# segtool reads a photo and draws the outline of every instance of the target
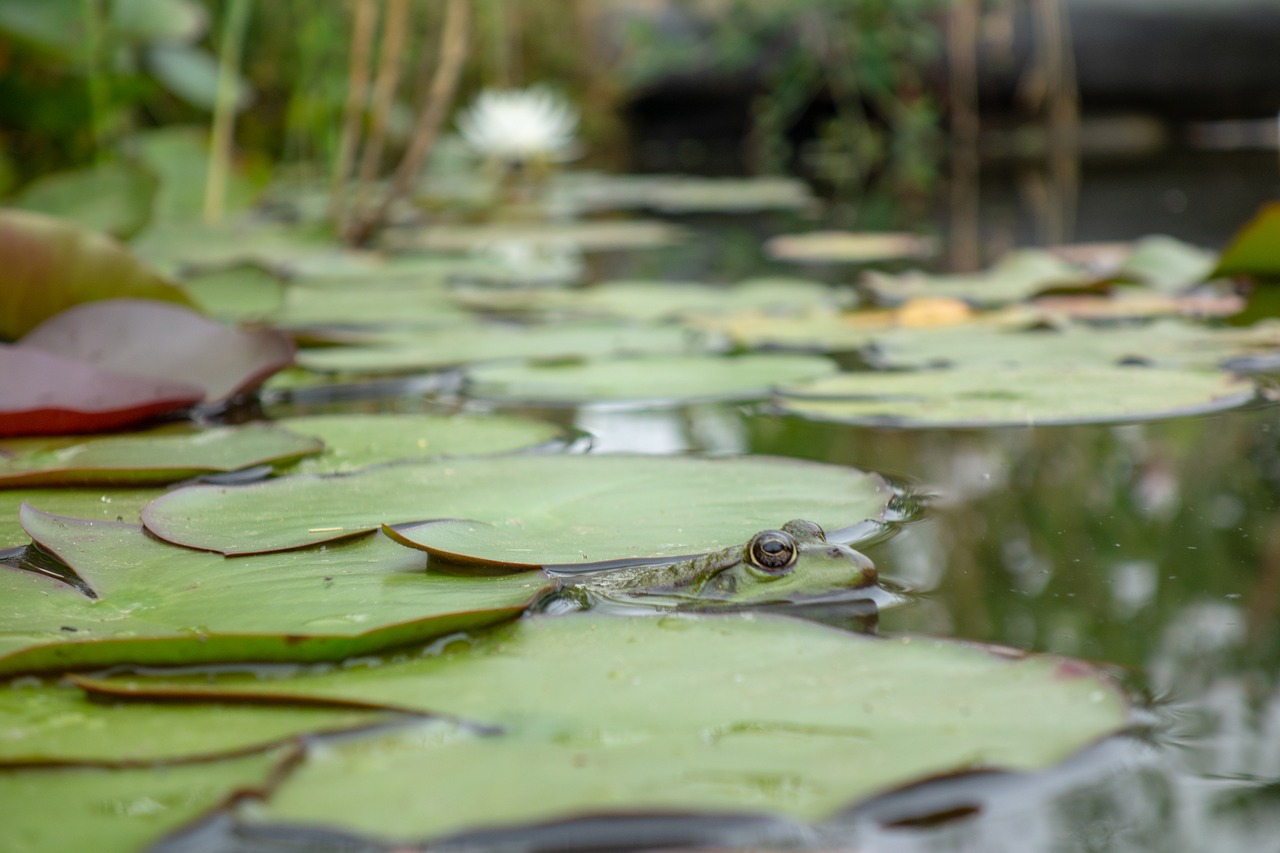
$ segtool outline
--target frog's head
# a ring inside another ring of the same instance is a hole
[[[766,530],[756,534],[746,545],[742,559],[711,578],[701,592],[701,596],[741,603],[798,600],[849,589],[866,587],[876,583],[877,569],[870,559],[847,545],[828,542],[821,527],[810,521],[794,520],[787,523],[779,530]]]

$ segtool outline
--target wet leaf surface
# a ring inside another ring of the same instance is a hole
[[[539,538],[557,530],[562,540],[537,557],[548,563],[582,562],[575,536],[604,535],[609,551],[587,555],[589,560],[695,554],[746,542],[752,535],[793,518],[806,518],[831,531],[883,514],[890,492],[879,477],[850,468],[759,457],[712,459],[617,456],[521,456],[465,459],[379,467],[340,477],[297,475],[243,487],[194,486],[172,491],[150,504],[142,515],[150,532],[174,544],[232,554],[297,548],[362,534],[384,525],[436,519],[465,518],[529,530],[529,549],[545,547]]]
[[[5,820],[0,823],[0,848],[17,851],[63,851],[72,850],[133,851],[146,849],[153,843],[222,805],[238,792],[266,790],[285,762],[287,753],[273,752],[205,764],[123,770],[79,767],[0,769],[0,802],[5,803]]]
[[[379,536],[324,550],[228,560],[211,553],[176,548],[149,537],[137,526],[57,517],[24,506],[21,518],[30,537],[72,569],[97,598],[47,576],[0,566],[0,674],[106,666],[119,663],[170,664],[224,661],[310,661],[335,659],[493,624],[517,615],[546,585],[539,577],[461,578],[425,573],[423,556]]]
[[[429,415],[383,414],[373,418],[362,415],[317,415],[282,419],[279,424],[297,434],[319,437],[325,443],[325,450],[319,456],[302,461],[293,468],[293,473],[336,473],[349,472],[376,463],[455,456],[505,453],[549,444],[563,437],[563,430],[551,424],[508,416]]]
[[[146,298],[180,304],[190,304],[185,294],[130,253],[123,245],[104,235],[81,229],[69,221],[9,208],[0,212],[0,258],[4,258],[4,268],[0,275],[0,339],[15,340],[49,318],[74,305],[88,301],[122,297]]]
[[[269,802],[246,818],[253,823],[323,826],[394,841],[421,840],[469,828],[502,826],[595,813],[697,812],[778,813],[806,820],[826,819],[862,798],[936,774],[989,768],[1028,770],[1050,765],[1127,724],[1127,704],[1113,684],[1088,666],[1050,657],[1011,659],[953,642],[921,638],[878,640],[786,618],[748,615],[624,619],[582,615],[527,619],[423,658],[326,674],[285,679],[128,677],[79,683],[109,694],[377,703],[391,708],[438,712],[503,726],[503,732],[482,738],[439,727],[413,728],[345,742],[311,755]],[[450,767],[449,773],[423,772],[426,767]]]
[[[863,424],[902,426],[978,426],[1124,422],[1208,412],[1242,405],[1254,398],[1253,386],[1224,373],[1139,367],[1010,367],[940,370],[906,373],[867,373],[845,374],[783,389],[777,403],[784,412],[808,418]]]
[[[294,348],[287,336],[271,329],[241,329],[216,323],[186,308],[146,300],[112,299],[76,306],[49,319],[23,337],[20,345],[91,363],[107,370],[157,381],[180,382],[203,388],[205,401],[220,401],[255,388],[272,374],[292,363]]]
[[[53,435],[114,429],[134,424],[159,415],[186,408],[204,398],[204,390],[184,382],[134,376],[100,368],[82,360],[45,352],[37,348],[0,344],[0,436]]]
[[[775,386],[828,375],[836,370],[836,364],[822,357],[780,354],[727,357],[705,356],[677,356],[598,360],[559,364],[481,365],[467,369],[464,394],[477,399],[508,401],[530,401],[547,404],[576,405],[607,402],[664,403],[717,400],[748,400],[766,397]]]

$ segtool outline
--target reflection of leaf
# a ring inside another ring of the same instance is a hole
[[[74,358],[123,374],[155,380],[187,383],[204,389],[204,399],[210,402],[221,401],[257,387],[261,382],[293,361],[293,344],[286,335],[271,329],[239,329],[219,324],[185,308],[138,299],[112,299],[76,306],[42,323],[23,338],[20,345]]]
[[[545,586],[541,577],[459,578],[425,573],[422,555],[378,537],[324,550],[228,560],[213,554],[177,548],[155,541],[136,526],[54,517],[27,507],[21,511],[23,526],[35,541],[72,568],[98,596],[94,600],[71,586],[45,576],[0,566],[0,673],[137,663],[146,664],[260,660],[329,660],[501,622],[518,614]]]
[[[16,339],[46,319],[73,305],[87,301],[118,297],[135,297],[190,304],[183,293],[130,254],[124,246],[105,236],[83,230],[65,221],[37,214],[9,209],[0,211],[0,259],[4,260],[0,274],[0,339]]]
[[[379,467],[339,477],[297,475],[243,487],[194,486],[170,492],[146,507],[143,520],[151,533],[176,544],[234,554],[295,548],[355,536],[386,525],[445,518],[469,518],[529,530],[529,560],[556,564],[584,561],[573,537],[603,536],[608,553],[591,553],[588,560],[694,554],[743,543],[762,529],[774,528],[792,518],[807,518],[832,531],[882,514],[890,492],[879,477],[846,467],[761,457],[710,459],[609,456],[522,456],[462,459]],[[540,541],[555,532],[556,542]]]
[[[269,426],[252,424],[183,432],[168,430],[124,436],[98,437],[79,436],[59,439],[19,439],[0,442],[0,488],[77,484],[114,485],[167,483],[207,473],[232,471],[259,464],[285,464],[323,450],[322,441]]]
[[[352,740],[307,760],[253,820],[334,827],[396,841],[422,840],[449,832],[603,812],[766,812],[819,821],[870,795],[938,774],[992,768],[1027,770],[1050,765],[1126,724],[1126,705],[1119,689],[1087,665],[1046,657],[1006,658],[963,644],[920,638],[882,641],[787,618],[764,616],[619,618],[579,616],[528,619],[418,659],[284,680],[128,677],[80,684],[133,696],[162,695],[350,701],[447,714],[504,726],[501,734],[480,738],[416,731]],[[449,767],[448,773],[423,773],[423,767]]]
[[[218,807],[240,791],[267,790],[285,765],[291,750],[280,751],[189,766],[128,769],[76,768],[25,768],[0,770],[0,802],[4,802],[5,818],[0,824],[0,848],[7,850],[40,851],[142,851],[168,833],[190,823]]]
[[[1078,368],[1003,367],[957,369],[904,373],[867,373],[845,374],[783,389],[778,403],[784,411],[805,417],[853,423],[904,426],[983,426],[1058,423],[1100,423],[1152,419],[1218,410],[1243,404],[1254,396],[1252,387],[1224,373],[1139,367],[1084,367]]]
[[[120,238],[127,238],[141,229],[150,219],[152,198],[157,187],[154,178],[136,169],[116,163],[103,163],[87,169],[57,173],[40,178],[25,187],[14,203],[21,208],[52,216],[60,216],[92,231],[103,231]]]
[[[189,384],[139,377],[98,368],[87,362],[50,353],[31,347],[0,345],[0,436],[39,435],[79,433],[123,427],[157,415],[185,408],[203,399],[203,390]]]
[[[711,400],[749,400],[764,397],[777,385],[807,380],[835,372],[836,364],[820,356],[780,354],[727,357],[705,356],[654,356],[642,358],[602,359],[562,364],[480,365],[467,370],[466,395],[480,399],[577,405],[598,402],[681,402]]]

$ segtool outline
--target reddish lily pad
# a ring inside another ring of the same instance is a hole
[[[267,329],[240,329],[216,323],[186,308],[140,299],[114,299],[76,306],[41,324],[22,339],[21,345],[100,365],[106,369],[159,381],[180,381],[204,388],[204,401],[217,402],[257,387],[271,375],[292,363],[294,348],[290,339],[278,331]]]
[[[122,427],[162,414],[185,408],[203,399],[204,391],[187,383],[124,374],[100,368],[83,361],[24,346],[0,346],[0,436],[43,435],[92,432]]]
[[[126,296],[190,305],[189,297],[135,257],[123,245],[109,237],[82,229],[67,221],[29,212],[7,209],[0,212],[0,339],[14,340],[47,319],[77,303]]]

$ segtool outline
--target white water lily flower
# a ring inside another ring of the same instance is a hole
[[[560,161],[574,156],[576,130],[579,119],[576,109],[557,93],[540,85],[521,90],[486,90],[457,118],[457,127],[469,147],[487,157],[521,162],[533,160]]]

